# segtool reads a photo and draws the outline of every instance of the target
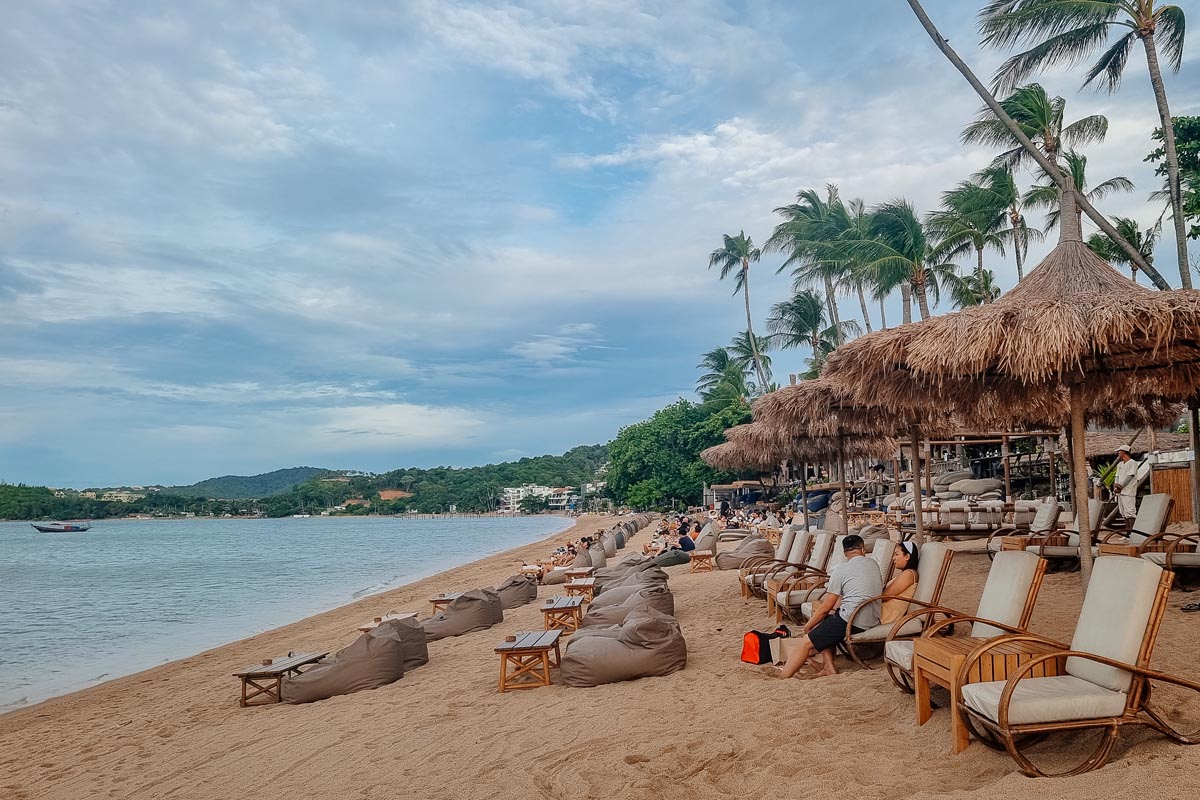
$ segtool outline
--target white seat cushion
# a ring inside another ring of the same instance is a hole
[[[786,607],[792,607],[804,604],[811,605],[811,602],[818,600],[825,595],[825,589],[823,586],[809,589],[794,589],[787,592],[776,592],[775,601],[779,606]]]
[[[1183,567],[1200,568],[1200,553],[1188,552],[1176,552],[1172,558],[1172,564],[1176,567]],[[1160,566],[1166,566],[1166,552],[1150,552],[1142,554],[1142,558]]]
[[[1023,724],[1093,719],[1118,716],[1124,712],[1127,694],[1103,688],[1071,674],[1052,677],[1031,678],[1020,681],[1009,705],[1009,724]],[[962,698],[968,707],[989,719],[997,722],[1000,698],[1006,684],[1003,680],[965,685],[961,687]]]
[[[857,643],[868,642],[884,642],[896,623],[893,622],[879,625],[853,635],[853,642]],[[895,635],[900,636],[914,636],[920,634],[923,628],[922,622],[923,618],[918,618],[907,621]]]
[[[885,659],[898,666],[906,672],[912,672],[914,645],[913,640],[892,640],[885,643]]]

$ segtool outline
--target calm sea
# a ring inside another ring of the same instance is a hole
[[[0,523],[0,712],[134,672],[261,632],[458,565],[543,538],[570,526],[571,521],[562,517],[435,519],[313,517],[308,519],[250,520],[100,521],[83,534],[41,534],[26,523]]]

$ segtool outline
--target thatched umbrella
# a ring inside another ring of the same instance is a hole
[[[920,428],[932,429],[938,432],[951,432],[957,425],[950,415],[930,408],[900,407],[883,407],[878,403],[853,397],[843,389],[827,380],[818,378],[780,389],[756,400],[753,406],[754,420],[798,435],[824,437],[843,442],[849,437],[876,438],[907,433],[911,440],[914,462],[919,456]],[[916,542],[924,542],[921,494],[918,468],[914,473]],[[839,455],[840,480],[844,499],[846,495],[844,468]]]
[[[918,409],[933,402],[949,404],[968,424],[982,417],[1020,423],[1065,405],[1072,438],[1073,497],[1081,535],[1081,561],[1085,582],[1090,575],[1091,559],[1083,437],[1087,413],[1111,402],[1121,406],[1145,404],[1153,399],[1194,400],[1200,377],[1200,291],[1158,292],[1136,285],[1098,257],[1084,244],[1073,192],[1062,194],[1061,241],[1034,271],[996,302],[867,335],[840,347],[829,359],[822,376],[860,400],[877,403],[891,410]],[[1194,505],[1200,501],[1200,493],[1193,489]]]

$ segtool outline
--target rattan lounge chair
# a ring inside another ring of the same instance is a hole
[[[751,588],[762,584],[762,575],[777,566],[802,563],[808,554],[813,542],[813,536],[809,531],[792,530],[785,532],[772,558],[749,558],[739,570],[739,586],[740,596],[747,599],[755,595]]]
[[[963,665],[960,677],[965,677],[981,656],[1004,643],[1037,642],[1057,648],[1022,664],[1003,681],[962,684],[957,704],[969,728],[989,746],[1006,749],[1026,775],[1047,777],[1072,776],[1098,768],[1107,761],[1123,725],[1146,725],[1183,744],[1200,744],[1200,730],[1186,733],[1177,730],[1165,715],[1151,706],[1152,684],[1157,682],[1200,692],[1200,684],[1148,669],[1171,583],[1171,575],[1146,559],[1113,556],[1097,559],[1071,643],[1066,645],[1027,632],[999,637],[981,645]],[[1078,765],[1052,773],[1034,763],[1025,750],[1030,742],[1052,733],[1086,730],[1097,729],[1103,733],[1096,748]],[[1027,677],[1048,661],[1064,662],[1064,674],[1051,677]]]
[[[1175,500],[1169,494],[1148,494],[1142,498],[1132,525],[1128,531],[1111,531],[1101,537],[1100,542],[1104,544],[1123,544],[1137,546],[1139,554],[1157,551],[1166,551],[1170,543],[1178,535],[1164,532]]]
[[[806,532],[801,533],[793,547],[791,559],[787,562],[769,565],[750,580],[744,582],[750,595],[769,600],[766,588],[768,582],[810,569],[822,569],[828,564],[837,534],[824,531],[815,534]],[[804,547],[800,547],[801,537],[809,537]]]
[[[840,546],[842,537],[838,537],[832,554],[824,570],[807,570],[789,577],[774,595],[774,608],[777,623],[785,616],[797,623],[804,623],[811,615],[813,605],[825,595],[825,587],[832,569],[846,560]],[[884,585],[890,580],[894,566],[892,559],[896,544],[888,539],[880,539],[875,542],[871,555],[879,567]]]
[[[920,637],[930,637],[957,623],[971,623],[970,637],[983,640],[1011,632],[1020,632],[1027,629],[1048,563],[1030,550],[1007,551],[997,554],[990,568],[975,614],[971,615],[939,606],[923,605],[894,624],[895,630],[903,630],[909,620],[924,617],[932,619],[940,614],[945,618],[925,625]],[[885,644],[885,665],[893,681],[904,691],[913,692],[912,671],[914,646],[912,638],[899,638],[889,635]]]
[[[1001,538],[1007,536],[1024,536],[1035,537],[1048,535],[1054,532],[1062,511],[1061,506],[1056,502],[1039,503],[1037,510],[1027,529],[1010,526],[997,529],[988,536],[987,547],[989,558],[994,558],[995,554],[1001,551],[1002,544]]]
[[[1174,576],[1175,584],[1185,591],[1194,591],[1200,587],[1200,533],[1181,534],[1171,540],[1165,551],[1142,552],[1141,557],[1164,568]]]

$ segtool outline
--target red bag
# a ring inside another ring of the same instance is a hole
[[[741,657],[741,661],[751,664],[760,665],[772,663],[770,642],[774,639],[790,637],[790,631],[786,625],[782,625],[770,633],[755,631],[747,632],[744,636]]]

